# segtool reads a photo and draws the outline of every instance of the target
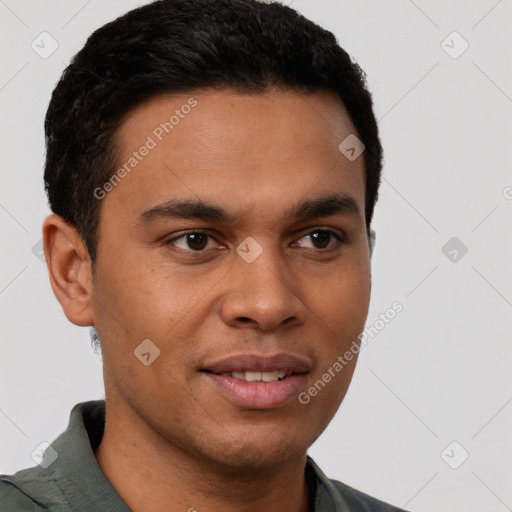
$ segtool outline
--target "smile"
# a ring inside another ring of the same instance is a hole
[[[259,382],[268,383],[272,382],[281,381],[292,375],[297,374],[293,371],[279,370],[277,371],[267,371],[263,372],[253,371],[242,371],[223,372],[216,375],[226,376],[241,380],[248,382]]]

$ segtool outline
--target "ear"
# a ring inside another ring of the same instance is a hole
[[[69,321],[78,326],[88,326],[94,324],[92,304],[92,267],[89,255],[82,238],[75,228],[65,222],[62,217],[52,214],[45,219],[43,226],[44,253],[47,264],[52,289],[64,312]]]
[[[376,234],[374,230],[372,229],[370,229],[369,240],[370,258],[371,258],[373,253],[376,241]]]

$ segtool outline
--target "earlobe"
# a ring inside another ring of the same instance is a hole
[[[89,255],[82,238],[75,228],[66,223],[62,217],[52,214],[45,219],[43,226],[44,251],[49,273],[50,282],[54,293],[69,321],[78,326],[86,326],[93,325],[92,290],[92,267]]]

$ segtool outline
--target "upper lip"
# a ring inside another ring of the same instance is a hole
[[[307,373],[311,368],[311,363],[309,359],[295,354],[285,353],[280,353],[272,355],[264,354],[251,353],[245,354],[234,355],[206,364],[201,371],[209,371],[215,373],[252,371],[259,372],[265,372],[282,371],[300,373]]]

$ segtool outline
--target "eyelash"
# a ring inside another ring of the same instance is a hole
[[[330,229],[317,228],[303,235],[299,240],[307,237],[319,232],[329,233],[335,239],[336,243],[332,245],[325,248],[312,248],[322,252],[326,252],[340,246],[340,245],[348,243],[347,239],[344,235],[342,236]],[[190,235],[203,235],[213,239],[216,238],[212,235],[203,231],[189,231],[183,233],[180,235],[166,241],[164,245],[174,245],[174,243],[180,240],[185,238]],[[205,253],[207,250],[202,250],[184,249],[177,247],[177,249],[190,253]]]

